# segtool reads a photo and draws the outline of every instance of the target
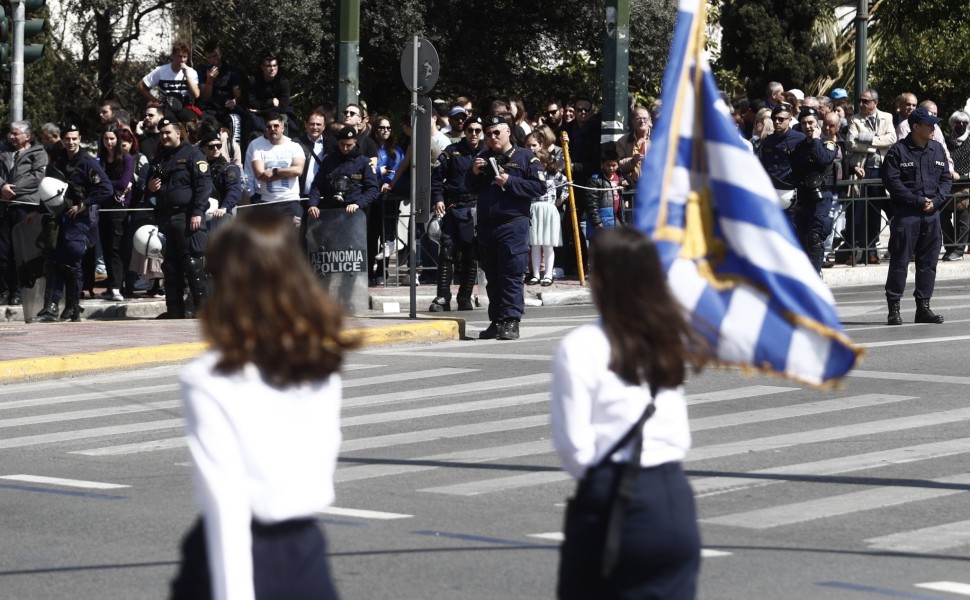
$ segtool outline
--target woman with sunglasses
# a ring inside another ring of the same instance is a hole
[[[395,138],[390,118],[382,115],[375,115],[370,136],[377,146],[377,172],[380,188],[380,194],[377,201],[371,205],[368,215],[367,234],[368,255],[370,260],[369,271],[372,285],[384,285],[385,278],[383,258],[388,257],[396,251],[398,220],[400,209],[401,197],[391,194],[392,184],[397,171],[404,158],[405,151],[395,143]],[[383,244],[380,252],[374,253],[379,244]]]

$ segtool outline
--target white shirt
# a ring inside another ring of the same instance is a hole
[[[304,158],[304,153],[302,147],[284,135],[281,144],[275,145],[263,136],[253,140],[247,149],[246,164],[250,174],[253,174],[252,165],[254,160],[261,160],[265,169],[284,168],[291,166],[295,157]],[[253,178],[251,181],[256,185],[256,192],[261,195],[260,202],[288,200],[299,200],[300,196],[299,183],[299,176],[277,179],[267,182]]]
[[[252,363],[230,376],[213,373],[219,354],[209,352],[192,361],[181,373],[184,412],[189,447],[192,457],[196,498],[203,512],[210,571],[215,600],[254,600],[251,525],[252,520],[270,524],[296,518],[307,518],[330,504],[334,499],[333,478],[340,441],[339,414],[341,399],[341,376],[337,373],[322,381],[281,390],[268,385]]]
[[[556,349],[553,360],[552,404],[551,409],[552,440],[564,469],[577,479],[582,478],[587,468],[597,463],[614,444],[623,437],[643,413],[650,398],[649,386],[630,386],[608,368],[610,353],[609,342],[600,322],[579,327],[566,336]],[[671,389],[661,388],[656,399],[656,413],[645,423],[640,465],[652,466],[683,460],[691,444],[686,405],[682,388]],[[611,458],[615,461],[627,461],[631,450],[622,449]]]
[[[303,195],[308,195],[311,187],[320,165],[317,159],[323,160],[325,150],[322,135],[313,143],[311,150],[311,156],[307,157],[307,162],[308,166],[306,178],[306,183]]]
[[[150,90],[158,85],[161,95],[170,94],[181,95],[185,103],[192,101],[187,81],[197,85],[199,81],[197,71],[188,65],[184,65],[185,73],[181,70],[173,71],[171,63],[155,68],[142,79],[146,89]]]

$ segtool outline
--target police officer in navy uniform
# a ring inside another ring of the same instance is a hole
[[[797,183],[795,215],[796,234],[816,272],[820,273],[824,259],[824,242],[828,229],[829,214],[833,200],[830,186],[826,186],[827,179],[833,170],[833,166],[837,153],[837,147],[834,141],[821,139],[821,115],[815,108],[807,107],[800,112],[798,119],[801,131],[807,137],[794,148],[791,154],[793,177]]]
[[[327,154],[320,166],[310,188],[307,212],[311,219],[319,218],[321,208],[342,208],[350,215],[361,209],[366,211],[379,195],[379,187],[376,175],[369,162],[369,158],[361,153],[357,145],[357,131],[351,127],[344,127],[337,136],[337,151]]]
[[[155,157],[151,163],[146,189],[146,196],[155,198],[155,218],[160,232],[166,239],[163,265],[166,305],[167,311],[158,318],[187,318],[184,296],[186,279],[196,310],[207,296],[207,283],[204,265],[204,255],[208,239],[203,220],[213,188],[206,157],[199,148],[182,140],[178,122],[164,118],[159,121],[160,144]]]
[[[212,232],[220,225],[229,221],[226,215],[231,213],[241,200],[242,194],[241,171],[238,166],[228,161],[222,153],[222,142],[220,136],[215,132],[208,132],[202,136],[199,145],[206,157],[213,188],[212,198],[218,200],[218,206],[212,213],[212,217],[207,226],[208,232]]]
[[[486,291],[489,299],[488,313],[491,325],[479,335],[480,339],[514,340],[519,338],[519,323],[524,312],[524,286],[523,277],[527,266],[529,247],[530,207],[532,200],[545,193],[545,184],[539,175],[541,168],[540,162],[531,151],[517,147],[510,141],[514,130],[511,115],[503,113],[485,119],[485,149],[475,159],[466,175],[465,187],[469,193],[478,194],[477,227],[479,258],[487,279]]]
[[[916,323],[943,323],[944,317],[933,312],[930,307],[930,300],[934,289],[937,263],[942,244],[940,210],[950,192],[952,179],[943,145],[932,139],[935,125],[941,120],[924,108],[917,108],[907,117],[911,128],[910,134],[890,148],[881,167],[881,176],[894,210],[889,239],[890,264],[885,288],[889,311],[887,324],[901,326],[900,299],[905,289],[910,257],[915,254],[916,274],[915,279]]]
[[[785,103],[776,106],[772,111],[772,118],[774,131],[763,139],[758,150],[758,154],[760,161],[770,178],[777,193],[782,200],[782,206],[792,223],[794,223],[794,201],[792,191],[796,189],[797,185],[792,169],[792,153],[797,145],[806,138],[803,134],[791,129],[791,106]]]
[[[56,219],[59,226],[56,246],[48,256],[48,276],[45,294],[45,307],[37,316],[37,321],[52,322],[57,319],[56,310],[61,297],[62,285],[67,304],[59,320],[78,322],[82,311],[79,303],[83,282],[82,259],[86,251],[94,242],[92,235],[98,235],[98,206],[113,200],[113,190],[110,180],[96,159],[81,149],[81,133],[77,125],[71,124],[62,129],[62,139],[64,150],[55,156],[53,165],[68,184],[64,200],[71,206]]]
[[[478,264],[475,248],[474,212],[478,201],[477,194],[467,191],[465,176],[481,149],[484,122],[480,116],[469,116],[462,125],[463,139],[448,146],[440,156],[432,175],[439,185],[432,185],[435,214],[441,218],[441,230],[436,297],[429,308],[431,312],[450,311],[453,268],[457,266],[459,277],[459,288],[457,296],[457,310],[473,310],[471,295],[477,278]]]

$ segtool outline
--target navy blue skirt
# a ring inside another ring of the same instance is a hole
[[[269,525],[252,522],[254,582],[256,600],[338,600],[338,595],[333,583],[326,555],[326,541],[322,532],[312,519],[300,519]],[[182,541],[182,560],[179,572],[172,583],[171,600],[210,600],[212,596],[211,582],[203,522],[200,517]]]
[[[617,480],[625,466],[615,463],[592,471],[588,476],[586,493],[581,495],[582,502],[571,509],[565,524],[565,538],[561,548],[557,593],[559,600],[599,599],[692,600],[696,595],[696,585],[700,564],[700,536],[697,524],[693,493],[679,462],[639,469],[634,496],[627,507],[623,524],[618,563],[611,577],[607,580],[601,576],[602,552],[606,536],[609,509]]]

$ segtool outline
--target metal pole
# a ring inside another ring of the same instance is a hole
[[[418,36],[414,36],[412,42],[412,75],[411,120],[412,137],[411,142],[411,160],[410,169],[411,173],[410,190],[411,203],[408,228],[409,242],[409,267],[410,303],[409,318],[416,319],[417,273],[416,221],[417,183],[417,167],[415,142],[418,136],[416,135],[418,123],[417,114],[420,108],[418,102],[418,50],[420,41]]]
[[[856,23],[855,96],[856,102],[863,92],[867,87],[867,28],[869,7],[868,4],[869,0],[858,0],[857,8]],[[858,104],[856,104],[856,109],[858,112]]]
[[[564,161],[567,180],[569,184],[568,191],[568,205],[567,212],[569,213],[573,234],[577,266],[577,271],[581,287],[585,284],[585,277],[582,256],[582,250],[581,243],[574,192],[571,162],[568,145],[569,139],[567,134],[564,130],[561,134],[561,140],[564,157]]]
[[[352,103],[357,103],[359,91],[359,49],[360,27],[360,0],[341,0],[339,7],[338,70],[337,93],[337,104],[340,109]]]
[[[603,74],[603,99],[601,137],[601,148],[606,149],[613,146],[617,140],[627,132],[628,110],[629,30],[630,5],[629,0],[606,0],[604,48],[605,63]]]
[[[23,118],[24,63],[24,40],[25,6],[22,0],[11,0],[13,23],[13,49],[11,65],[11,81],[10,114],[11,121],[17,121]]]

